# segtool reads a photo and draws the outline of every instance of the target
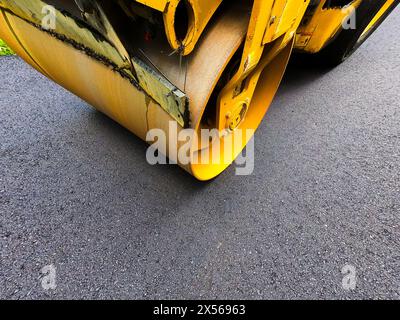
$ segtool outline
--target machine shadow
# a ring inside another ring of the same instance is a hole
[[[280,92],[281,94],[282,89],[290,89],[296,87],[306,86],[322,77],[327,74],[332,70],[331,68],[319,65],[313,64],[313,61],[310,59],[303,60],[305,56],[294,53],[291,58],[288,65],[286,72],[281,84]]]

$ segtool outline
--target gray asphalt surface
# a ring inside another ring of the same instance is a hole
[[[266,299],[335,298],[400,298],[400,44],[399,40],[400,10],[397,10],[358,52],[347,62],[331,72],[290,67],[282,88],[256,136],[255,174],[245,177],[236,176],[232,167],[211,183],[200,183],[177,167],[148,165],[145,158],[146,144],[71,94],[49,81],[15,57],[0,58],[0,128],[1,132],[0,183],[0,298],[22,299],[45,298],[262,298]],[[44,291],[41,285],[41,268],[51,263],[57,268],[56,290]],[[348,263],[357,270],[356,290],[347,291],[342,288],[342,268]]]

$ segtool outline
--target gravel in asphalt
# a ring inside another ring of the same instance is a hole
[[[0,213],[0,298],[20,299],[25,298],[101,298],[262,298],[266,299],[335,298],[400,298],[400,43],[399,38],[400,10],[396,10],[362,48],[344,64],[329,72],[291,65],[280,91],[255,137],[256,161],[254,175],[237,177],[231,167],[213,182],[199,183],[177,166],[149,166],[145,159],[146,144],[117,124],[36,72],[16,57],[0,58]],[[56,268],[56,289],[46,291],[41,287],[42,267],[53,264]],[[355,266],[357,280],[355,290],[347,291],[342,288],[342,268],[347,265]]]

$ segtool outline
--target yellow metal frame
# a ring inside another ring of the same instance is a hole
[[[310,1],[298,0],[277,1],[271,0],[255,0],[253,6],[251,16],[240,65],[238,70],[219,95],[217,106],[217,128],[220,134],[218,141],[211,144],[207,150],[202,150],[192,156],[196,159],[201,159],[204,152],[209,155],[208,164],[195,163],[191,165],[192,174],[200,180],[207,180],[216,176],[229,166],[244,148],[253,135],[247,136],[248,131],[255,132],[263,118],[278,89],[283,76],[293,48],[296,31]],[[224,148],[225,144],[234,145],[231,153],[226,153]],[[217,164],[213,164],[212,160],[216,154]],[[237,135],[241,136],[238,140]]]
[[[188,55],[193,51],[201,35],[211,18],[222,2],[222,0],[135,0],[139,3],[143,4],[163,13],[166,35],[172,48],[183,55]],[[188,29],[184,39],[178,39],[176,32],[176,23],[177,8],[181,3],[186,6],[188,22]]]
[[[261,73],[265,68],[287,45],[294,37],[305,11],[309,4],[310,0],[289,0],[285,1],[263,0],[256,0],[254,3],[250,23],[239,70],[221,92],[219,98],[217,120],[217,128],[222,132],[236,129],[240,124],[247,112]]]

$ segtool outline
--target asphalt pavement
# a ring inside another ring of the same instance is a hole
[[[396,10],[360,50],[344,64],[331,71],[291,65],[274,102],[255,137],[255,170],[252,176],[236,176],[234,167],[229,169],[211,183],[200,183],[176,166],[150,166],[145,159],[146,144],[117,124],[32,69],[17,57],[0,57],[0,298],[16,299],[53,298],[58,299],[149,298],[290,299],[326,299],[400,298],[400,43],[399,38],[400,10]],[[42,285],[44,266],[54,266],[55,290]],[[349,283],[349,275],[355,275]]]

